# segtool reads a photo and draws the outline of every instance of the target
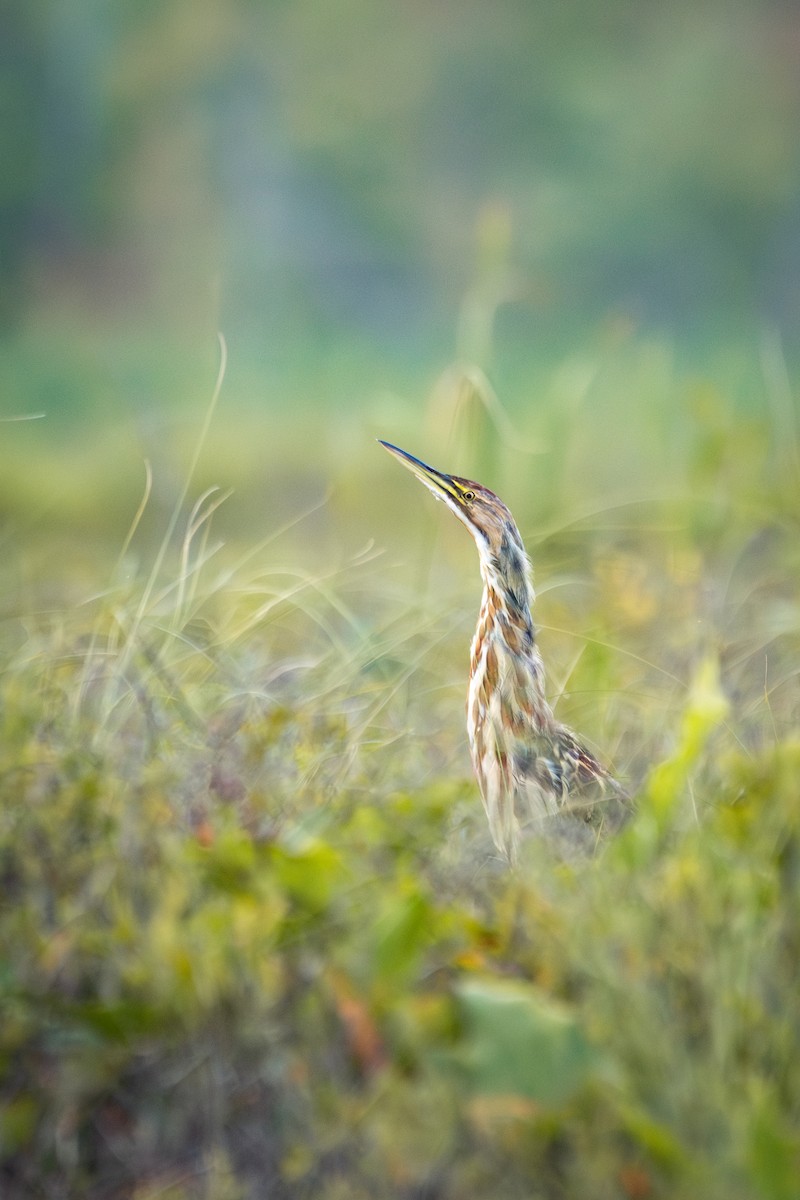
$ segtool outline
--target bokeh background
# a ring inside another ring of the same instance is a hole
[[[780,332],[786,354],[795,354],[800,303],[800,16],[789,0],[672,0],[667,4],[501,1],[393,5],[380,0],[284,3],[252,0],[118,0],[33,0],[4,6],[0,21],[0,236],[3,415],[45,412],[50,428],[172,409],[210,392],[218,328],[229,342],[227,403],[256,406],[267,428],[289,406],[328,426],[368,414],[377,397],[399,396],[420,409],[438,373],[456,357],[478,363],[511,409],[535,407],[541,382],[580,347],[610,336],[660,339],[689,368],[752,385],[764,328]]]
[[[531,1200],[796,1200],[800,1125],[800,743],[800,444],[795,381],[800,349],[800,8],[794,0],[438,0],[0,0],[0,1192],[5,1200],[370,1200]],[[496,489],[511,506],[535,563],[537,624],[552,705],[636,796],[635,817],[593,857],[564,861],[531,836],[516,874],[496,860],[469,763],[463,719],[467,661],[480,590],[474,547],[457,521],[374,443],[377,436]]]

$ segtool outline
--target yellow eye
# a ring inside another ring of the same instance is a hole
[[[462,492],[462,496],[465,501],[470,502],[475,499],[475,493],[472,489],[468,489]]]

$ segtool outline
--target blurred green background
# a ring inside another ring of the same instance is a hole
[[[612,328],[665,340],[688,365],[750,379],[762,327],[780,330],[788,356],[796,351],[800,304],[800,16],[794,4],[777,0],[673,0],[665,5],[567,0],[389,4],[382,0],[271,2],[267,0],[117,0],[28,0],[0,12],[0,236],[3,416],[45,411],[51,429],[84,417],[154,413],[210,392],[217,328],[230,345],[227,399],[256,405],[267,421],[291,406],[333,416],[367,411],[377,396],[399,392],[419,404],[444,364],[462,356],[489,370],[506,404],[535,406],[537,385],[576,347]]]
[[[800,811],[799,439],[794,381],[800,344],[800,8],[791,0],[388,2],[384,0],[0,0],[0,1192],[5,1200],[373,1200],[698,1200],[795,1200],[800,1159]],[[533,837],[517,874],[494,861],[465,743],[462,698],[480,585],[471,540],[374,442],[376,435],[497,490],[513,509],[537,569],[536,617],[552,703],[637,795],[637,816],[592,859],[564,863]]]

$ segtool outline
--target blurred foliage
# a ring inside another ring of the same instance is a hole
[[[390,7],[387,3],[31,0],[0,12],[0,652],[0,1192],[11,1200],[155,1200],[581,1198],[596,1200],[790,1200],[800,1171],[800,945],[798,425],[791,367],[797,355],[798,11],[780,0],[592,6],[583,1]],[[567,863],[532,841],[515,875],[496,862],[467,760],[461,712],[479,585],[471,541],[369,442],[374,433],[497,489],[516,514],[536,564],[538,622],[553,703],[631,783],[637,818],[591,861]],[[232,346],[221,411],[197,409],[213,390],[215,328]]]
[[[591,861],[564,863],[533,841],[515,875],[496,862],[468,765],[460,713],[478,586],[474,549],[461,530],[374,447],[323,437],[313,449],[287,412],[266,462],[255,428],[210,409],[193,436],[162,437],[140,504],[141,470],[129,441],[98,433],[69,471],[42,460],[30,425],[8,425],[0,625],[0,1064],[0,1187],[9,1200],[69,1195],[194,1200],[263,1197],[592,1197],[624,1200],[693,1197],[789,1200],[800,1163],[799,851],[797,435],[781,394],[778,346],[765,347],[765,408],[751,404],[745,438],[734,400],[707,380],[680,381],[661,346],[631,341],[559,368],[549,387],[570,399],[571,425],[546,406],[526,428],[512,431],[481,373],[450,370],[432,394],[426,417],[433,461],[442,463],[453,428],[460,461],[483,461],[529,531],[540,587],[537,615],[557,707],[607,753],[640,796],[636,820]],[[603,432],[638,394],[651,396],[649,422],[631,430],[637,458]]]

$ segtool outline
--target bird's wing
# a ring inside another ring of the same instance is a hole
[[[533,737],[521,741],[514,755],[514,774],[519,798],[535,819],[559,813],[568,813],[585,821],[595,828],[617,829],[623,824],[630,811],[630,801],[625,790],[568,728],[555,724],[552,729],[536,733]]]

